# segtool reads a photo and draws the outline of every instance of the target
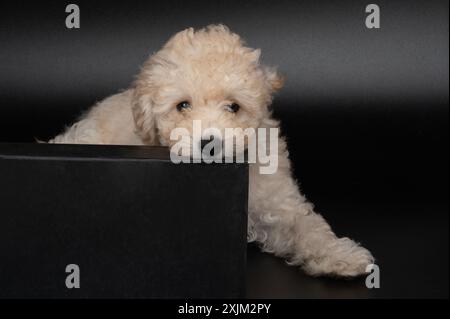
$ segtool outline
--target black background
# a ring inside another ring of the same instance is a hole
[[[75,1],[81,7],[81,30],[65,28],[65,1],[17,1],[0,4],[0,141],[7,142],[51,138],[95,102],[128,86],[148,55],[157,50],[174,33],[190,26],[200,27],[213,23],[224,23],[244,38],[250,46],[262,49],[264,63],[277,66],[286,77],[286,86],[277,95],[273,107],[276,117],[282,120],[282,130],[287,136],[296,175],[307,196],[330,222],[338,234],[353,237],[372,250],[382,270],[382,289],[371,291],[361,289],[362,281],[346,282],[312,279],[272,258],[258,253],[254,246],[249,251],[248,296],[256,297],[448,297],[448,140],[449,30],[447,1],[375,1],[381,7],[381,29],[366,29],[364,22],[366,1],[168,1],[141,1],[112,2],[108,1]]]

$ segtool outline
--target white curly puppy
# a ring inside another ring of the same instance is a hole
[[[270,128],[279,126],[278,121],[274,120],[268,108],[272,100],[272,94],[283,86],[283,80],[275,69],[262,66],[259,61],[260,51],[246,47],[238,35],[231,32],[224,25],[213,25],[200,30],[187,29],[174,35],[160,51],[152,55],[144,65],[134,84],[127,91],[111,96],[93,107],[76,123],[49,142],[58,143],[152,145],[174,145],[169,136],[173,129],[181,127],[191,131],[193,120],[201,120],[204,127],[227,128]],[[312,275],[325,275],[349,277],[364,274],[367,265],[374,262],[370,252],[350,239],[337,237],[322,216],[314,212],[312,204],[307,202],[300,192],[291,172],[286,143],[281,136],[278,142],[278,169],[274,175],[260,175],[257,163],[250,165],[250,171],[248,240],[259,242],[263,250],[285,258],[293,265],[301,265],[305,271]]]

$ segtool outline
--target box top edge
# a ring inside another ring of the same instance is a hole
[[[123,161],[128,160],[132,161],[137,160],[151,161],[172,162],[169,148],[164,146],[130,145],[83,144],[58,144],[36,143],[8,143],[0,142],[0,159],[42,159],[59,160],[63,159],[72,160],[119,160]],[[238,166],[242,165],[246,166],[250,163],[246,160],[243,162],[236,162],[230,163],[222,162],[222,165],[232,164]],[[201,164],[205,164],[202,160]]]
[[[160,146],[116,145],[71,144],[57,144],[35,143],[0,143],[0,158],[61,158],[68,157],[92,159],[133,159],[170,161],[170,153],[168,148]]]

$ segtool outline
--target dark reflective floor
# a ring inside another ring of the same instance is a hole
[[[355,238],[372,251],[380,268],[381,287],[377,289],[366,289],[365,278],[350,280],[340,280],[325,278],[313,278],[306,275],[298,268],[289,266],[282,260],[270,255],[261,253],[256,245],[248,245],[247,298],[448,298],[448,210],[446,206],[394,204],[389,206],[356,204],[352,206],[342,204],[326,205],[322,204],[322,211],[329,211],[329,220],[338,234]],[[355,212],[365,209],[365,214],[359,215]]]

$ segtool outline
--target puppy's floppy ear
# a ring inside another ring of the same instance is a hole
[[[169,69],[177,66],[163,57],[165,54],[164,48],[149,58],[142,67],[140,73],[136,79],[133,86],[134,90],[132,102],[132,111],[136,128],[136,132],[145,144],[152,145],[156,145],[158,142],[158,132],[156,120],[155,103],[155,97],[157,97],[161,86],[161,79],[165,78]]]
[[[136,132],[145,144],[152,145],[156,144],[157,140],[156,124],[153,112],[153,101],[152,97],[154,89],[153,90],[151,86],[147,86],[143,78],[141,78],[142,74],[136,81],[134,86],[134,90],[132,102],[132,111],[136,128]]]
[[[273,92],[279,91],[284,85],[284,77],[273,67],[264,67],[264,72],[266,80],[268,84],[272,91]]]

